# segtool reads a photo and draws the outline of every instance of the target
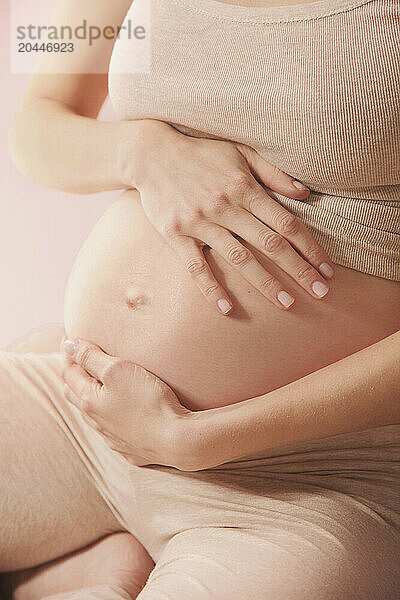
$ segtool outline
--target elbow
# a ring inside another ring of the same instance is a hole
[[[30,176],[29,169],[29,162],[26,155],[26,140],[23,132],[24,128],[21,122],[22,119],[19,113],[14,118],[13,122],[8,131],[8,149],[13,162],[19,172],[28,177]]]
[[[39,167],[37,158],[39,153],[37,149],[30,138],[31,133],[30,128],[30,118],[28,119],[22,108],[16,115],[11,126],[8,131],[8,148],[12,161],[19,172],[27,179],[40,185],[48,185],[46,174],[42,172]]]
[[[35,118],[34,114],[26,115],[23,108],[19,113],[17,113],[11,126],[8,131],[8,147],[9,153],[14,164],[23,177],[38,185],[64,192],[71,193],[82,194],[89,193],[85,190],[79,189],[72,189],[72,186],[67,184],[60,176],[57,176],[57,170],[50,167],[48,159],[44,158],[44,153],[40,151],[40,147],[45,143],[40,137],[36,126],[33,130],[31,124]]]
[[[57,157],[62,149],[62,140],[58,140],[55,144],[54,139],[48,139],[40,124],[41,120],[36,112],[29,107],[22,109],[17,113],[11,126],[8,131],[8,149],[13,163],[22,176],[38,185],[66,193],[84,195],[99,191],[74,182],[73,178],[66,173],[61,162]]]

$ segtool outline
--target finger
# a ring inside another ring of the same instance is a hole
[[[281,309],[286,310],[293,304],[295,300],[282,286],[278,280],[261,266],[249,249],[244,246],[227,231],[223,228],[212,225],[208,225],[204,237],[208,237],[205,241],[223,257],[232,267],[240,272],[244,278],[275,305]]]
[[[65,384],[64,392],[66,399],[80,410],[81,415],[84,420],[104,438],[109,442],[115,445],[120,442],[113,434],[106,429],[107,425],[107,422],[103,420],[100,416],[94,413],[90,415],[86,412],[81,409],[81,405],[80,398]],[[121,447],[125,448],[124,444],[120,443]]]
[[[100,426],[94,418],[82,410],[81,405],[80,399],[65,382],[64,387],[64,395],[67,401],[75,406],[80,412],[83,419],[93,428],[97,430]]]
[[[93,418],[83,411],[81,409],[80,413],[83,420],[94,430],[101,436],[110,448],[117,451],[121,450],[128,451],[124,444],[121,444],[118,439],[99,425],[95,418]],[[80,409],[79,398],[66,385],[65,392],[65,396],[69,402],[73,404],[79,409]]]
[[[168,241],[171,246],[183,260],[187,270],[207,300],[209,302],[218,309],[220,313],[227,315],[232,311],[233,307],[231,300],[224,289],[215,278],[204,256],[203,252],[199,247],[197,242],[192,238],[185,236],[177,236]]]
[[[118,359],[105,353],[100,347],[84,340],[73,340],[65,339],[63,345],[63,349],[73,361],[84,369],[87,373],[101,382],[103,382],[104,373],[111,368]]]
[[[305,259],[327,279],[333,278],[334,273],[334,264],[325,251],[314,238],[312,234],[304,224],[294,215],[288,211],[278,202],[269,196],[265,191],[261,190],[251,190],[243,201],[243,207],[264,223],[290,242],[291,245],[298,250]]]
[[[237,144],[239,150],[245,158],[252,173],[264,184],[269,188],[284,195],[298,199],[304,199],[310,194],[310,190],[306,186],[263,158],[256,150],[245,145]]]
[[[64,381],[73,393],[76,398],[77,407],[81,410],[89,414],[96,413],[96,401],[98,401],[100,396],[101,384],[96,379],[92,377],[79,365],[72,364],[65,367],[62,375]]]
[[[90,415],[86,412],[82,410],[80,398],[77,396],[67,384],[65,384],[64,392],[65,398],[79,410],[83,419],[94,429],[100,433],[104,437],[112,435],[105,428],[107,427],[107,423],[101,416],[96,413],[91,413]]]
[[[323,298],[329,292],[329,287],[318,271],[300,256],[299,254],[283,236],[267,227],[252,215],[238,206],[230,211],[229,218],[229,229],[250,243],[286,272],[304,289],[312,296],[317,299]]]

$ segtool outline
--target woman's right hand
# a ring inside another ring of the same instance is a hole
[[[65,385],[64,393],[67,400],[78,408],[83,419],[100,434],[110,448],[123,456],[133,465],[140,466],[155,464],[170,466],[183,470],[195,470],[199,461],[201,444],[197,437],[193,435],[191,424],[194,413],[182,406],[174,392],[160,379],[145,369],[131,362],[105,353],[100,347],[85,340],[74,340],[63,338],[61,348],[63,355],[63,366],[62,375]]]
[[[129,152],[124,161],[124,181],[127,186],[134,187],[139,191],[143,208],[151,223],[178,254],[207,300],[224,314],[229,314],[233,306],[228,294],[214,276],[201,249],[207,245],[215,250],[251,284],[275,305],[286,311],[295,300],[279,281],[259,263],[249,249],[238,240],[238,236],[260,251],[287,273],[315,299],[323,298],[329,289],[325,280],[333,276],[333,263],[305,226],[278,202],[271,198],[260,183],[274,191],[296,199],[305,199],[309,194],[309,190],[272,165],[249,146],[229,141],[186,136],[165,122],[154,120],[143,120],[139,148],[135,148],[135,159],[130,161]]]

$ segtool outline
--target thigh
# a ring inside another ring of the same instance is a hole
[[[370,539],[370,532],[361,532],[360,539],[365,534],[366,551],[361,552],[358,545],[333,541],[327,534],[325,546],[321,533],[315,534],[315,543],[309,543],[284,528],[261,532],[231,527],[190,529],[172,537],[137,600],[227,600],[247,600],[251,598],[259,600],[274,600],[279,597],[288,600],[358,600],[397,600],[400,580],[396,565],[398,553],[393,556],[393,547],[384,550],[384,556],[375,555],[376,541]]]
[[[120,525],[97,490],[87,471],[57,418],[57,412],[51,401],[51,394],[56,392],[47,385],[45,372],[35,372],[25,355],[18,358],[19,368],[11,353],[0,351],[0,571],[12,571],[31,567],[48,561],[80,548],[110,532],[121,530]],[[25,360],[26,368],[20,369]],[[58,374],[52,372],[52,377],[56,378]]]

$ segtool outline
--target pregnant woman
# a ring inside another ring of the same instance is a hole
[[[128,38],[99,44],[95,61],[109,71],[109,92],[120,121],[106,124],[95,120],[108,91],[107,75],[35,75],[11,132],[11,147],[16,161],[27,176],[45,185],[74,192],[126,189],[99,220],[77,256],[67,287],[65,302],[65,355],[50,345],[1,353],[1,492],[0,571],[24,571],[5,582],[18,600],[41,598],[173,600],[240,599],[397,600],[400,583],[400,412],[399,408],[400,250],[400,97],[399,93],[400,3],[377,0],[324,0],[302,4],[260,1],[240,4],[210,0],[152,0],[151,4],[151,69],[142,73]],[[55,13],[55,23],[77,25],[83,17],[100,25],[141,19],[149,0],[99,2],[63,0]],[[80,73],[92,70],[93,48],[79,52]],[[119,568],[111,564],[121,539]]]

